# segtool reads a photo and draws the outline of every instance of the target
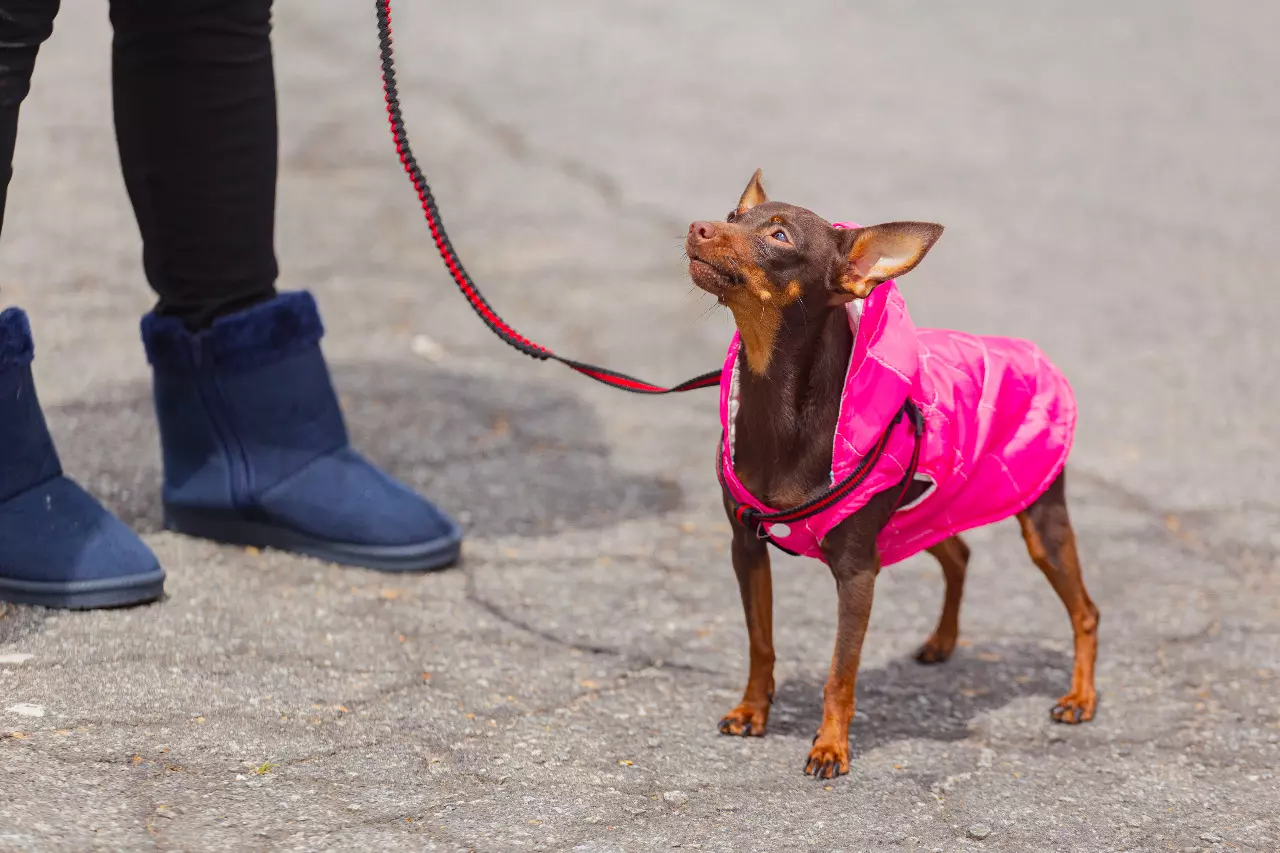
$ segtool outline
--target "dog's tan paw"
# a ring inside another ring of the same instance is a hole
[[[846,737],[843,741],[817,739],[810,751],[804,773],[820,780],[833,779],[840,775],[847,774],[850,768],[849,757],[849,749]]]
[[[1094,717],[1097,705],[1097,697],[1094,691],[1083,692],[1077,693],[1070,693],[1062,697],[1051,710],[1051,716],[1055,721],[1067,724],[1076,724],[1089,721]]]
[[[742,703],[720,720],[718,727],[721,734],[747,737],[751,736],[759,737],[765,734],[769,711],[769,707]]]

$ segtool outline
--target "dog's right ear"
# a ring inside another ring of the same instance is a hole
[[[887,280],[903,275],[916,267],[943,232],[943,226],[925,222],[896,222],[862,228],[837,230],[840,250],[847,258],[846,267],[834,283],[834,290],[838,299],[846,302],[854,298],[866,298],[875,287]]]
[[[740,199],[734,215],[739,216],[756,206],[768,201],[761,181],[762,175],[762,169],[757,169],[749,182]]]

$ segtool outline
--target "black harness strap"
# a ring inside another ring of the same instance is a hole
[[[426,220],[439,253],[461,293],[487,326],[508,345],[535,359],[557,361],[586,376],[611,387],[636,393],[657,395],[719,386],[720,371],[708,372],[667,388],[611,370],[563,357],[521,335],[498,315],[480,292],[459,258],[446,232],[429,185],[411,150],[398,98],[392,39],[390,0],[375,0],[381,51],[383,89],[389,123],[398,156],[416,191]]]
[[[764,513],[749,505],[737,501],[729,490],[725,471],[723,450],[718,448],[717,457],[717,471],[720,482],[732,504],[733,515],[737,521],[783,551],[794,553],[780,545],[769,536],[766,525],[788,524],[810,518],[834,506],[858,488],[879,461],[887,447],[893,431],[905,415],[910,421],[914,436],[914,445],[903,488],[894,504],[895,510],[900,506],[914,479],[918,467],[925,426],[924,416],[909,396],[901,408],[868,452],[848,476],[810,500],[792,509]]]

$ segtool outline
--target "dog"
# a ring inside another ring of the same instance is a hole
[[[1077,419],[1074,396],[1063,376],[1031,342],[914,327],[894,281],[917,266],[942,233],[941,225],[919,222],[897,222],[865,227],[828,222],[805,208],[767,200],[758,169],[725,221],[691,223],[685,245],[692,282],[731,310],[738,328],[720,379],[723,434],[718,459],[724,502],[732,527],[732,562],[739,584],[749,639],[749,675],[742,701],[718,723],[721,734],[764,736],[773,697],[772,586],[768,545],[825,561],[836,580],[838,622],[835,649],[824,691],[822,720],[805,765],[804,774],[827,780],[849,772],[849,727],[855,711],[855,684],[877,576],[881,568],[927,549],[942,566],[946,594],[937,627],[915,656],[922,664],[943,663],[953,652],[969,551],[960,532],[1015,516],[1030,554],[1066,607],[1074,634],[1074,667],[1070,689],[1051,709],[1052,719],[1072,725],[1093,719],[1097,704],[1094,678],[1099,612],[1085,589],[1065,498],[1065,466]]]

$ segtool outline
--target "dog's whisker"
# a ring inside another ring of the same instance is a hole
[[[801,310],[802,315],[804,319],[804,327],[806,331],[809,327],[810,321],[810,316],[805,303],[803,296],[797,297],[797,302]]]
[[[695,321],[695,323],[700,322],[704,320],[719,307],[719,301],[713,301],[700,315]]]

